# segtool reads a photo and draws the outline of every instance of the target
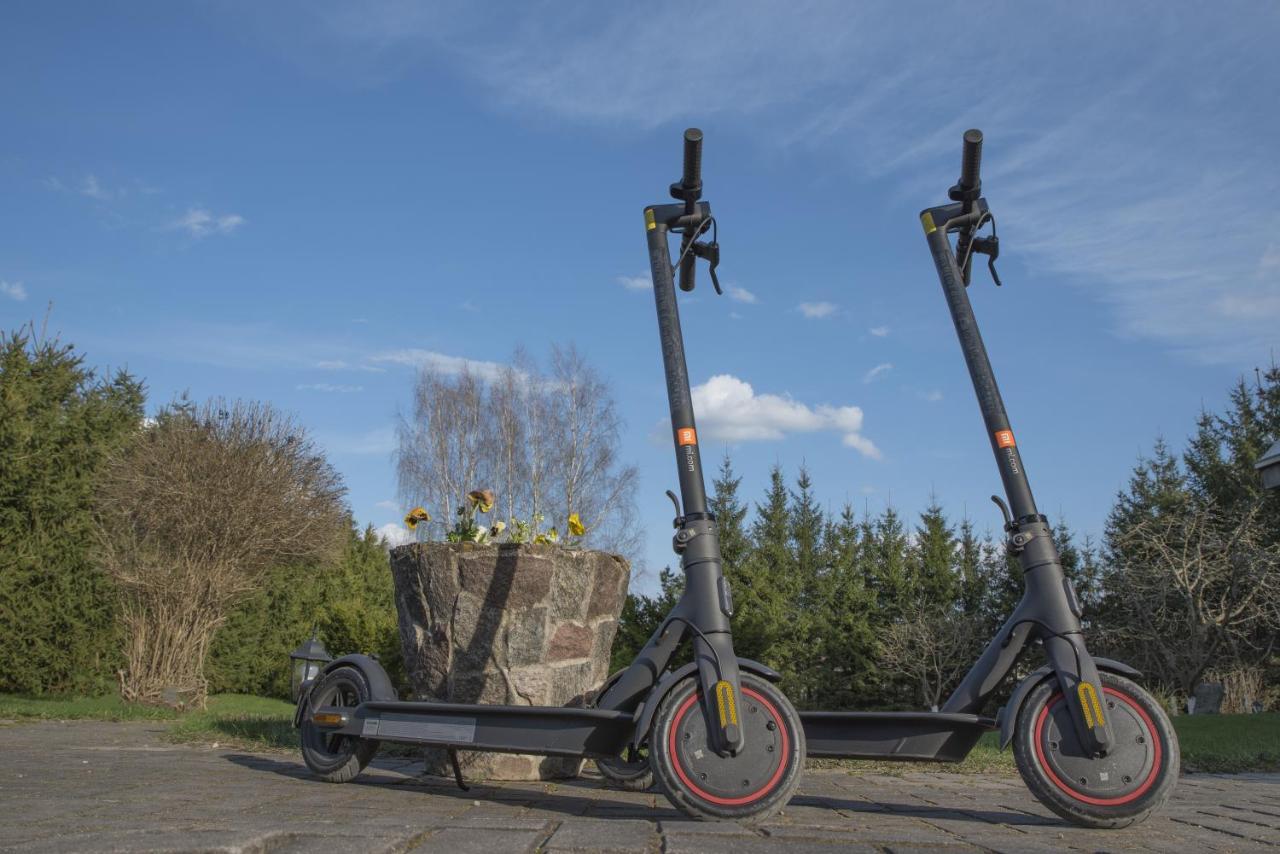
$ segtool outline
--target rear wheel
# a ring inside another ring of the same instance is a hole
[[[659,705],[649,740],[650,764],[662,789],[672,803],[696,819],[733,819],[749,824],[764,820],[788,803],[800,782],[805,754],[804,734],[797,714],[788,699],[770,683],[748,674],[741,674],[742,704],[739,716],[745,742],[744,749],[734,756],[719,756],[709,746],[703,695],[696,677],[688,677],[669,692]]]
[[[648,749],[628,747],[617,757],[596,760],[597,768],[606,781],[613,787],[629,791],[645,791],[653,785],[654,777],[649,761]]]
[[[1115,744],[1106,757],[1090,757],[1082,748],[1059,682],[1050,678],[1033,690],[1020,710],[1013,752],[1018,770],[1033,794],[1050,810],[1079,825],[1096,828],[1119,828],[1141,821],[1168,799],[1177,780],[1180,762],[1178,739],[1164,710],[1144,689],[1124,677],[1104,672],[1100,674],[1104,694],[1103,703]]]
[[[312,723],[310,713],[319,707],[353,708],[370,699],[371,693],[364,675],[357,669],[343,666],[324,675],[311,690],[307,710],[302,717],[300,736],[303,757],[308,769],[328,782],[343,783],[354,779],[372,759],[378,748],[378,742],[347,735],[341,735]]]

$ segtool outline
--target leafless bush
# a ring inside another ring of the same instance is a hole
[[[1246,667],[1264,662],[1275,647],[1280,625],[1280,546],[1268,542],[1258,503],[1232,518],[1225,518],[1212,506],[1193,507],[1146,520],[1121,535],[1126,554],[1136,555],[1115,573],[1108,596],[1114,608],[1109,631],[1143,659],[1143,665],[1189,696],[1209,666],[1223,661]]]
[[[938,709],[949,690],[959,682],[981,650],[983,639],[980,621],[949,606],[932,608],[917,605],[886,630],[880,640],[879,656],[886,669],[904,674],[917,684],[922,702],[931,709]]]
[[[496,518],[530,520],[539,515],[563,530],[569,513],[578,513],[588,528],[584,544],[630,555],[640,540],[634,516],[635,467],[621,463],[618,456],[622,423],[607,383],[574,347],[552,348],[549,374],[544,374],[535,361],[521,350],[494,376],[483,379],[467,367],[451,375],[425,367],[416,378],[411,412],[400,420],[397,462],[400,491],[406,505],[421,504],[432,513],[431,532],[441,536],[470,489],[492,487],[497,495]]]
[[[256,586],[267,569],[285,562],[325,558],[339,549],[345,524],[344,488],[338,475],[297,425],[265,404],[213,400],[199,407],[184,401],[165,410],[108,464],[101,483],[97,512],[102,566],[118,583],[127,638],[127,670],[121,673],[121,691],[127,699],[147,702],[202,701],[206,691],[203,666],[208,645],[233,603]]]

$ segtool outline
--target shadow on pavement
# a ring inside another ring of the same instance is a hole
[[[426,794],[461,800],[535,806],[540,809],[576,816],[624,819],[644,818],[655,821],[694,821],[669,805],[657,789],[631,795],[630,801],[615,799],[622,794],[590,779],[500,784],[495,786],[480,782],[472,783],[469,791],[460,791],[450,778],[418,776],[389,777],[367,772],[346,786],[373,788],[415,796]],[[788,806],[838,810],[848,815],[857,814],[943,819],[981,824],[1001,824],[1015,826],[1052,826],[1064,823],[1050,818],[1021,812],[998,809],[965,809],[941,806],[870,801],[821,795],[798,794]],[[225,760],[249,769],[312,782],[324,790],[332,791],[332,786],[315,778],[301,762],[250,754],[226,754]],[[376,763],[368,770],[394,772],[394,768],[379,767]]]

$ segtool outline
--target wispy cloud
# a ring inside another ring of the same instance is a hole
[[[650,276],[646,274],[645,275],[629,276],[624,275],[616,277],[616,282],[628,290],[639,291],[652,290],[652,284]]]
[[[11,282],[0,280],[0,293],[7,297],[16,301],[26,301],[28,294],[25,287],[21,281]]]
[[[864,374],[863,383],[870,383],[884,377],[887,373],[893,369],[892,363],[881,363],[870,369]]]
[[[245,218],[238,214],[226,214],[216,215],[204,208],[194,207],[188,209],[186,213],[169,223],[167,229],[185,231],[191,238],[200,239],[213,235],[224,235],[232,233],[245,223]]]
[[[491,381],[497,379],[506,367],[500,363],[465,358],[417,348],[407,348],[377,353],[369,357],[368,361],[375,364],[392,364],[431,369],[446,375],[457,375],[465,370],[485,380]]]
[[[400,504],[392,500],[384,500],[376,503],[375,507],[386,510],[399,510]]]
[[[811,319],[820,319],[828,317],[832,315],[838,310],[838,306],[834,303],[822,301],[823,302],[802,302],[797,306],[797,310],[805,317]]]
[[[382,427],[355,434],[342,434],[317,431],[316,440],[330,453],[338,455],[389,455],[398,447],[395,427]]]
[[[875,337],[883,338],[888,336],[890,333],[890,327],[881,325],[883,326],[873,327],[868,330],[869,334]]]
[[[511,110],[610,127],[657,128],[707,116],[706,91],[716,91],[715,120],[795,156],[817,156],[892,186],[905,209],[935,201],[956,176],[960,132],[977,122],[988,134],[984,181],[1015,269],[1062,275],[1109,308],[1115,333],[1155,341],[1196,360],[1219,361],[1260,358],[1280,328],[1280,271],[1264,263],[1280,220],[1272,201],[1280,191],[1280,173],[1271,161],[1277,120],[1256,108],[1262,90],[1238,82],[1280,80],[1280,18],[1264,5],[1238,6],[1219,16],[1168,16],[1156,2],[1129,3],[1100,18],[1098,4],[1012,5],[992,24],[1007,50],[992,52],[983,40],[955,40],[954,32],[972,23],[959,6],[920,17],[909,4],[807,0],[802,10],[765,2],[712,0],[692,6],[618,6],[587,16],[577,7],[532,6],[498,28],[482,25],[478,12],[450,21],[398,2],[356,12],[325,4],[314,13],[324,37],[357,49],[373,63],[403,67],[426,46],[448,59]],[[665,50],[675,29],[700,32],[698,87],[653,87],[650,58]],[[964,74],[939,77],[927,63],[911,63],[907,55],[945,55],[955,68],[982,68],[982,87]]]
[[[918,393],[918,396],[923,400],[930,402],[940,402],[943,398],[943,392],[937,388],[930,390]]]
[[[728,285],[725,290],[728,295],[732,300],[746,304],[758,304],[758,297],[752,292],[736,285]]]
[[[332,384],[327,383],[310,383],[306,384],[297,384],[296,389],[302,391],[314,391],[328,393],[355,393],[364,391],[364,387],[360,385]]]
[[[86,177],[79,190],[81,194],[87,197],[102,201],[110,199],[113,195],[102,186],[96,176],[91,174]]]
[[[862,435],[863,411],[857,406],[806,405],[786,396],[771,394],[757,394],[750,384],[732,375],[717,375],[691,390],[695,410],[698,414],[698,428],[704,438],[734,442],[778,440],[791,433],[833,432],[841,435],[842,443],[873,459],[880,459],[880,451],[871,440]]]

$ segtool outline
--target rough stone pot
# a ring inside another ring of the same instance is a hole
[[[417,543],[393,548],[390,558],[405,665],[415,699],[473,703],[564,706],[579,703],[607,677],[611,650],[629,580],[629,564],[621,557],[603,552],[525,544]],[[461,751],[459,755],[465,774],[482,779],[531,780],[576,776],[581,759]],[[426,750],[427,773],[451,774],[444,749]]]

